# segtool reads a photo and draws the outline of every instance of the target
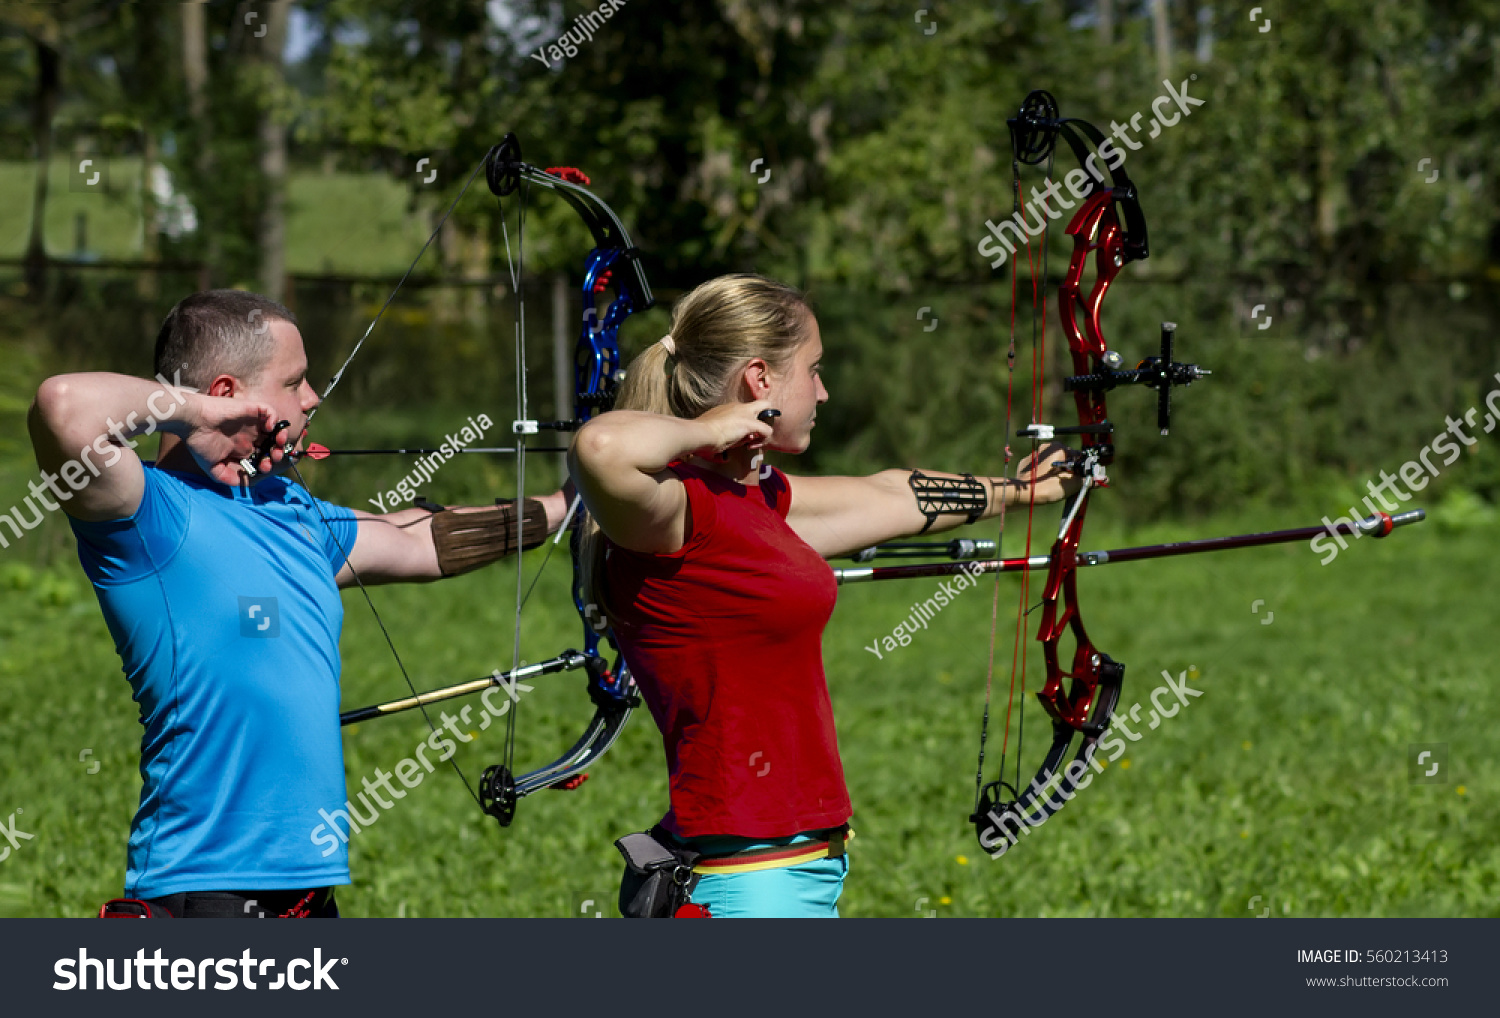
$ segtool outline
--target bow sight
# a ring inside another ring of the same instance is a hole
[[[1124,359],[1115,351],[1107,350],[1101,360],[1106,370],[1064,378],[1064,391],[1081,392],[1107,391],[1121,385],[1137,384],[1156,389],[1158,394],[1158,427],[1162,436],[1169,434],[1171,409],[1170,392],[1172,386],[1185,386],[1213,372],[1193,364],[1172,361],[1173,345],[1176,323],[1164,322],[1161,327],[1160,356],[1147,358],[1133,370],[1118,370]]]

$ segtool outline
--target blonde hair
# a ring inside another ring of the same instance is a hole
[[[685,295],[673,308],[669,344],[656,342],[630,362],[613,407],[693,419],[733,398],[737,378],[751,360],[763,359],[778,373],[787,369],[797,348],[807,339],[812,312],[805,295],[794,287],[754,274],[733,274],[709,280]],[[604,544],[602,532],[591,516],[583,516],[580,538],[581,589],[586,599],[612,618],[604,580]]]

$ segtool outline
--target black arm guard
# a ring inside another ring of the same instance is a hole
[[[919,510],[928,520],[920,533],[925,533],[935,522],[939,515],[947,513],[967,513],[967,523],[972,524],[981,518],[989,504],[990,496],[989,487],[970,474],[964,474],[959,478],[934,478],[913,470],[909,480]]]

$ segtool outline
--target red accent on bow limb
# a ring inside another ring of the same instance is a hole
[[[690,903],[686,903],[678,908],[672,918],[713,918],[708,906]]]
[[[613,270],[607,269],[601,272],[594,285],[593,293],[598,294],[604,292],[611,282]]]
[[[547,167],[544,172],[571,183],[587,186],[591,184],[590,178],[579,169],[572,167]]]
[[[1102,302],[1111,284],[1124,265],[1124,234],[1114,209],[1113,189],[1095,194],[1076,214],[1065,232],[1074,238],[1075,248],[1064,280],[1059,289],[1059,307],[1063,328],[1069,343],[1075,376],[1097,371],[1096,365],[1108,352],[1100,322]],[[1098,424],[1107,420],[1106,390],[1074,392],[1081,425]],[[1081,296],[1081,283],[1090,251],[1095,252],[1096,279],[1086,298]],[[1112,444],[1111,436],[1086,434],[1082,438],[1083,447]],[[1083,312],[1082,330],[1078,322],[1080,306]],[[1104,457],[1100,462],[1107,466],[1112,457]]]
[[[567,791],[575,790],[589,779],[589,774],[585,772],[547,786],[550,790]]]

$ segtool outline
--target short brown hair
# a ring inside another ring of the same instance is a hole
[[[229,374],[249,384],[255,381],[270,359],[273,350],[268,329],[263,323],[275,319],[297,325],[295,315],[284,306],[258,294],[230,288],[197,292],[181,300],[166,316],[155,343],[154,368],[157,374],[203,390],[219,374]]]

